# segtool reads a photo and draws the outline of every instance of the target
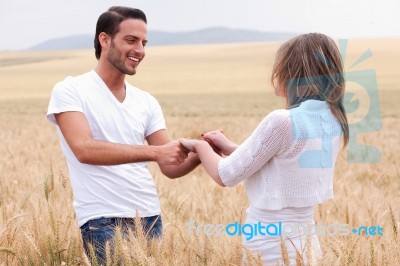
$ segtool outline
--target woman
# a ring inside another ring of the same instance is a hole
[[[297,256],[305,261],[311,257],[319,256],[321,252],[318,239],[315,233],[313,212],[314,206],[333,197],[333,171],[343,138],[343,148],[347,145],[349,134],[348,124],[342,100],[345,86],[341,58],[338,48],[332,39],[325,35],[316,33],[311,33],[298,36],[284,43],[278,50],[272,72],[271,79],[276,95],[286,98],[286,108],[273,111],[264,118],[251,135],[243,144],[237,145],[231,141],[220,131],[213,131],[202,135],[203,140],[181,139],[181,143],[188,149],[197,153],[208,174],[221,186],[233,186],[244,180],[250,204],[247,210],[246,224],[280,224],[283,228],[292,229],[279,235],[270,234],[258,235],[249,240],[243,239],[244,243],[250,250],[260,254],[264,264],[288,261],[294,265]],[[226,157],[222,157],[212,149],[218,150]]]

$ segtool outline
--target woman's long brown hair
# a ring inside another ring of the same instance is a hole
[[[327,102],[332,113],[340,123],[343,133],[345,147],[349,140],[349,130],[347,116],[343,104],[343,97],[345,88],[344,71],[341,56],[338,47],[332,39],[325,35],[317,33],[310,33],[301,35],[286,42],[280,47],[276,55],[275,62],[271,76],[271,80],[272,84],[278,84],[279,88],[285,88],[281,91],[286,99],[286,104],[288,109],[298,106],[302,102],[309,99],[315,99]]]

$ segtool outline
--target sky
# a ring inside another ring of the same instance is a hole
[[[181,31],[189,31],[218,26],[233,28],[275,32],[289,32],[294,33],[319,32],[327,34],[334,38],[370,38],[395,37],[400,38],[400,0],[264,0],[137,0],[115,0],[111,1],[99,0],[0,0],[0,24],[2,29],[0,43],[0,50],[17,50],[26,49],[42,42],[50,39],[82,34],[94,34],[96,21],[99,15],[113,5],[122,5],[138,8],[144,11],[148,17],[148,30]]]

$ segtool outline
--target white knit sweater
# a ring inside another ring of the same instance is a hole
[[[340,147],[342,131],[337,119],[333,116],[326,102],[315,100],[307,100],[297,107],[289,110],[276,110],[266,116],[247,140],[242,144],[229,156],[219,161],[218,169],[222,182],[227,186],[233,186],[244,180],[247,194],[251,205],[259,209],[278,210],[288,207],[301,207],[312,206],[333,197],[333,175],[334,167]]]

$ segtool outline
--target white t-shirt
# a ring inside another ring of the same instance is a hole
[[[53,90],[48,108],[47,117],[49,121],[57,125],[54,114],[71,111],[76,111],[84,113],[88,121],[94,139],[123,144],[138,145],[144,145],[146,137],[159,130],[166,128],[162,110],[156,99],[148,93],[126,83],[126,98],[121,104],[94,70],[76,77],[68,77],[63,81],[56,84]],[[160,205],[155,183],[148,169],[146,162],[125,164],[110,166],[103,166],[84,164],[79,162],[68,145],[60,130],[57,126],[61,146],[67,161],[74,197],[74,207],[79,226],[81,226],[89,220],[101,217],[135,217],[137,213],[141,218],[160,214]]]

